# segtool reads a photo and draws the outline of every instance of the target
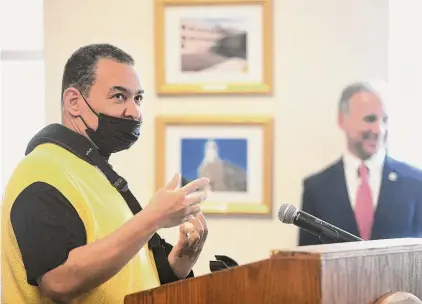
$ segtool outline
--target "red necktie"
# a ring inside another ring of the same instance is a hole
[[[356,203],[355,210],[355,215],[358,226],[360,233],[362,239],[366,240],[370,240],[374,216],[374,210],[372,198],[372,193],[368,181],[368,170],[363,162],[359,168],[359,174],[361,182],[357,191]]]

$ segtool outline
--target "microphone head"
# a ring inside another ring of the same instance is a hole
[[[292,224],[298,210],[296,207],[291,204],[282,204],[278,212],[278,219],[282,222],[288,224]]]

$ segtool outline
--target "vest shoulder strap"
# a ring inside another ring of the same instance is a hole
[[[75,146],[81,146],[81,142],[84,138],[63,126],[58,124],[51,124],[44,128],[33,137],[29,143],[25,153],[27,155],[33,151],[37,146],[46,143],[53,143],[67,150],[87,162],[97,167],[106,177],[109,181],[123,197],[131,211],[134,215],[143,210],[138,201],[130,190],[127,181],[117,173],[95,147],[88,143],[81,149],[76,149]],[[150,249],[160,247],[162,239],[156,232],[148,243]]]

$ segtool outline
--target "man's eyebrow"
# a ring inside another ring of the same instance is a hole
[[[119,91],[124,92],[128,94],[132,94],[132,93],[128,88],[121,86],[114,86],[110,89],[110,93],[112,91]],[[138,89],[140,90],[137,90],[135,95],[139,95],[144,93],[144,90],[142,89]]]

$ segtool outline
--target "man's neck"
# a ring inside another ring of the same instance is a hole
[[[89,140],[94,147],[98,148],[92,141],[87,134],[85,130],[87,128],[84,126],[79,126],[81,125],[77,123],[75,119],[70,119],[67,117],[62,117],[62,125],[76,133],[77,133],[83,136]]]
[[[365,159],[363,159],[359,157],[348,149],[343,153],[343,159],[346,165],[355,167],[360,165],[363,161],[367,166],[374,167],[382,167],[385,159],[386,154],[386,150],[384,148],[380,148],[378,151],[369,157]]]

